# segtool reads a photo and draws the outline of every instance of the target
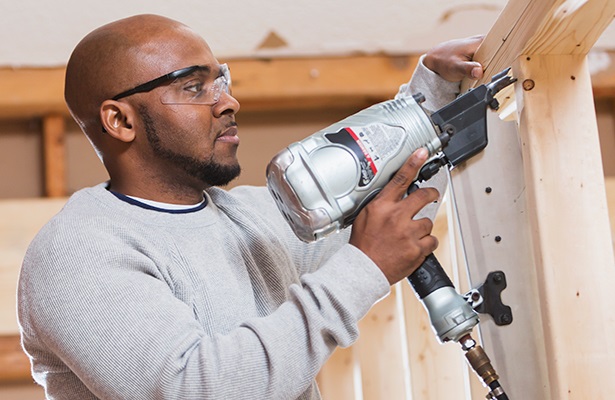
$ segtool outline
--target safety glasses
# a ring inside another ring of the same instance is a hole
[[[137,93],[142,93],[151,91],[156,88],[163,87],[161,91],[160,99],[163,104],[190,104],[213,105],[219,101],[222,93],[230,93],[231,78],[229,69],[227,64],[221,64],[218,69],[218,76],[212,80],[211,77],[212,70],[209,66],[196,65],[184,68],[174,71],[125,91],[113,97],[112,100],[118,100]]]

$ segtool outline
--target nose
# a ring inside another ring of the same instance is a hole
[[[223,92],[220,97],[219,101],[213,106],[213,112],[216,117],[229,114],[233,115],[237,113],[240,108],[240,104],[237,99],[236,99],[229,93]]]

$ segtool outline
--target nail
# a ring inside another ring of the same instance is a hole
[[[474,67],[471,72],[471,74],[472,78],[477,79],[480,77],[480,67]]]

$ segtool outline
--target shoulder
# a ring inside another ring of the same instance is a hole
[[[119,245],[124,242],[134,242],[139,238],[146,238],[150,227],[144,226],[136,222],[136,218],[124,209],[129,206],[117,199],[101,185],[80,190],[72,195],[61,210],[46,223],[42,227],[28,246],[22,268],[34,267],[41,271],[44,266],[56,266],[61,263],[65,265],[75,265],[79,262],[92,262],[95,257],[117,254],[123,247]]]

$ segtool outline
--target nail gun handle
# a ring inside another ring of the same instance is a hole
[[[421,299],[440,288],[447,286],[454,287],[450,279],[433,253],[432,253],[426,257],[426,258],[419,268],[412,273],[408,278],[410,283],[419,297]]]

